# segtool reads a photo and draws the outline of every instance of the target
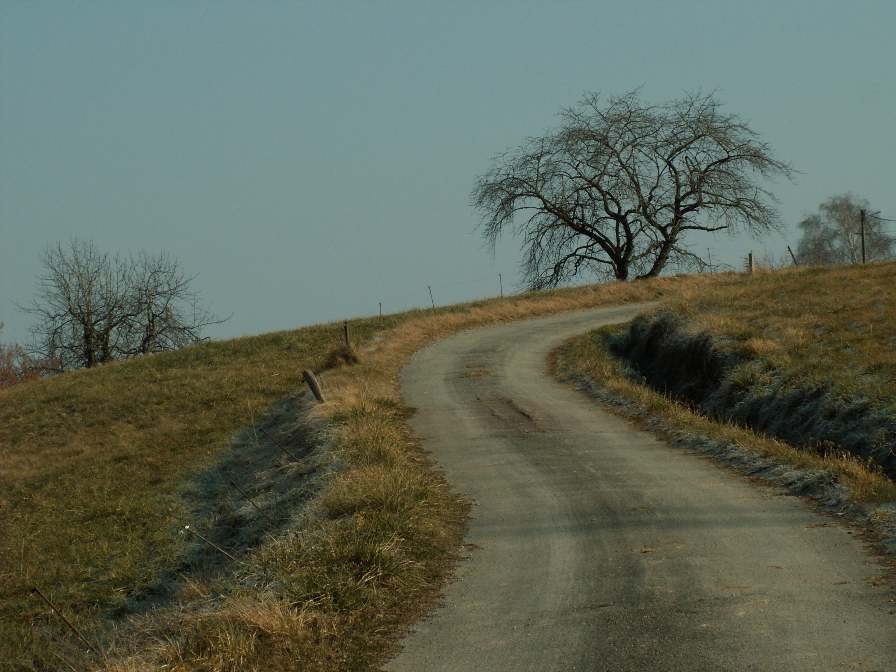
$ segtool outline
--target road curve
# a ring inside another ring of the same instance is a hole
[[[751,483],[700,456],[668,445],[604,410],[584,395],[551,380],[545,373],[545,355],[565,339],[601,325],[632,319],[638,306],[573,313],[464,332],[419,351],[403,373],[402,387],[407,402],[418,409],[412,424],[452,485],[475,503],[466,541],[466,555],[440,606],[408,636],[399,655],[386,666],[390,671],[688,671],[896,670],[896,604],[892,590],[881,579],[883,569],[845,527],[811,511],[803,501]]]

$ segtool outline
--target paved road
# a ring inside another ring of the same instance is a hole
[[[896,670],[896,607],[892,591],[880,582],[882,570],[847,529],[811,511],[803,501],[751,483],[695,454],[669,446],[604,411],[584,395],[550,380],[544,372],[546,354],[564,339],[603,324],[631,319],[633,307],[570,314],[461,333],[419,352],[402,375],[406,401],[418,408],[413,424],[454,487],[476,502],[468,535],[469,558],[461,562],[441,606],[406,639],[403,651],[386,668],[393,671],[688,671],[752,670],[757,671]]]

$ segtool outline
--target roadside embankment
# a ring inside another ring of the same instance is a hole
[[[896,389],[896,263],[860,267],[808,268],[741,276],[742,281],[683,285],[661,309],[644,315],[630,324],[603,328],[570,340],[552,354],[552,370],[559,379],[573,383],[616,411],[686,450],[700,452],[753,478],[781,487],[791,494],[810,497],[827,510],[855,522],[896,555],[896,483],[893,479]]]
[[[741,347],[736,341],[695,328],[682,316],[668,311],[637,318],[623,335],[613,340],[613,350],[630,364],[648,385],[694,407],[711,418],[740,425],[808,450],[820,452],[845,452],[880,468],[891,478],[896,477],[896,416],[863,395],[849,396],[832,384],[819,381],[807,385]]]

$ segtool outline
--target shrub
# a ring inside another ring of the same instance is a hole
[[[27,354],[22,347],[16,344],[8,344],[0,343],[0,388],[4,388],[39,377],[39,369],[37,365]]]

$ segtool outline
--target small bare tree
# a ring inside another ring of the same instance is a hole
[[[885,231],[881,220],[871,210],[867,200],[849,193],[831,197],[820,205],[817,213],[805,217],[799,224],[801,235],[796,254],[801,263],[816,265],[850,263],[855,264],[862,262],[862,232],[861,211],[865,209],[865,257],[870,261],[891,258],[896,250],[896,238]]]
[[[127,311],[127,270],[120,260],[98,250],[92,242],[73,240],[66,246],[61,243],[46,248],[41,259],[43,272],[39,279],[38,292],[31,306],[25,310],[38,318],[32,326],[32,353],[39,358],[57,362],[59,370],[93,366],[113,359]]]
[[[792,174],[791,167],[773,157],[768,146],[738,117],[723,113],[714,95],[689,95],[664,105],[644,104],[637,91],[603,101],[596,93],[588,95],[575,107],[562,111],[560,128],[541,137],[529,139],[522,147],[498,156],[489,172],[478,178],[470,200],[483,216],[483,234],[492,245],[508,229],[522,237],[525,257],[523,274],[532,289],[554,286],[586,271],[623,280],[655,276],[671,263],[703,269],[707,262],[684,245],[690,231],[731,231],[739,228],[761,233],[778,225],[773,195],[760,183],[761,179]]]
[[[43,272],[39,280],[37,295],[25,310],[37,318],[32,328],[32,354],[41,361],[54,363],[55,370],[90,367],[114,360],[176,348],[202,340],[202,329],[220,321],[200,306],[198,297],[191,287],[192,278],[184,274],[177,261],[164,253],[154,256],[144,254],[127,257],[100,252],[93,242],[73,240],[66,244],[59,243],[47,247],[42,257]]]
[[[0,341],[0,389],[24,382],[39,376],[38,371],[34,363],[21,346],[15,343],[7,343]],[[0,321],[0,337],[4,326]]]

